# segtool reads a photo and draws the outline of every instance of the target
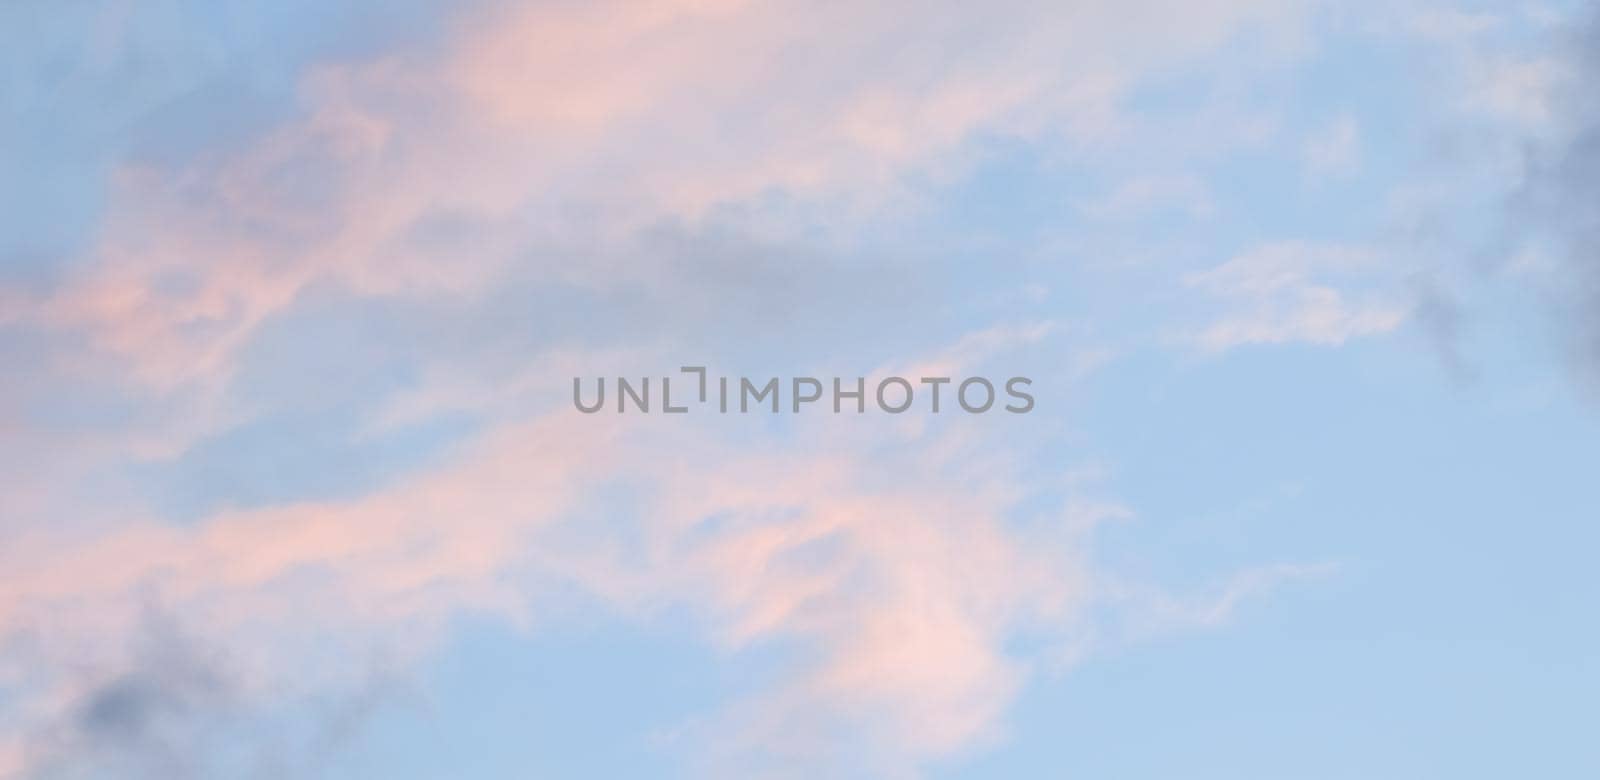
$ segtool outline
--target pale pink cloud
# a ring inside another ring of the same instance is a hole
[[[697,221],[719,207],[775,193],[823,204],[840,224],[915,199],[904,178],[947,175],[970,164],[986,134],[1044,139],[1065,148],[1109,143],[1121,91],[1143,74],[1215,47],[1242,27],[1294,15],[1280,2],[1142,2],[1120,8],[892,4],[842,5],[665,2],[542,5],[461,20],[438,54],[400,54],[324,69],[306,80],[301,115],[237,154],[201,155],[180,169],[130,168],[120,173],[93,261],[46,298],[6,295],[7,317],[81,337],[91,349],[64,352],[68,371],[109,373],[136,389],[195,403],[121,454],[175,454],[196,438],[250,414],[227,397],[240,350],[311,287],[326,283],[361,296],[472,297],[511,276],[594,287],[649,280],[652,269],[626,261],[584,263],[522,251],[546,241],[606,247],[659,220]],[[625,614],[690,606],[721,653],[788,641],[808,649],[806,660],[756,700],[729,707],[786,726],[845,720],[906,767],[998,735],[1004,710],[1034,661],[1006,650],[1010,638],[1037,631],[1069,645],[1094,594],[1085,529],[1125,511],[1098,503],[1036,526],[1017,525],[1012,511],[1030,487],[968,426],[890,428],[905,455],[886,460],[851,435],[760,446],[668,420],[586,417],[525,402],[526,385],[460,386],[438,376],[377,425],[489,399],[497,425],[444,466],[360,498],[222,511],[186,527],[132,508],[107,523],[69,523],[8,533],[1,555],[0,634],[38,643],[37,702],[56,716],[120,663],[121,645],[152,601],[237,653],[265,695],[282,695],[340,671],[302,662],[321,643],[426,645],[451,615],[477,609],[537,622],[541,579],[574,582]],[[912,365],[953,371],[989,348],[1043,338],[1043,326],[990,331]],[[624,482],[643,495],[637,515],[592,525],[600,491]],[[443,214],[473,228],[442,250],[412,239],[417,227]],[[808,734],[754,725],[745,736],[771,750]]]
[[[1066,633],[1091,596],[1081,541],[1014,530],[1006,515],[1021,488],[955,477],[950,465],[912,456],[887,466],[847,452],[752,452],[644,422],[628,424],[567,412],[495,433],[450,469],[355,502],[298,505],[223,514],[189,530],[147,521],[89,540],[26,539],[6,553],[7,579],[0,589],[0,634],[42,631],[70,664],[83,639],[125,636],[133,630],[146,601],[153,600],[262,664],[254,672],[267,690],[301,669],[288,650],[315,636],[421,637],[415,631],[459,610],[487,610],[536,621],[539,594],[517,585],[529,576],[568,580],[603,597],[626,614],[683,606],[702,613],[723,653],[767,642],[798,642],[814,656],[766,707],[781,707],[787,719],[816,724],[831,711],[869,723],[885,751],[910,760],[946,753],[992,733],[1027,666],[1004,650],[1007,637],[1030,626]],[[596,521],[587,503],[600,480],[623,480],[654,497],[617,539],[582,524]],[[93,653],[112,666],[119,648],[111,643]]]
[[[908,199],[904,176],[962,169],[973,157],[981,134],[1049,139],[1056,146],[1107,142],[1119,94],[1143,73],[1206,51],[1250,24],[1291,24],[1297,11],[1282,4],[1236,0],[1180,4],[1148,0],[1113,13],[1097,7],[978,9],[963,5],[860,4],[841,6],[715,2],[540,4],[461,19],[439,54],[392,54],[370,61],[323,68],[305,82],[302,116],[237,154],[203,155],[179,170],[128,170],[119,181],[95,262],[50,299],[28,306],[33,320],[88,335],[96,362],[115,357],[135,382],[167,390],[228,375],[233,357],[259,326],[320,279],[371,295],[469,294],[509,272],[594,285],[629,281],[638,271],[623,264],[592,267],[532,258],[516,250],[558,235],[602,241],[664,218],[693,220],[722,204],[754,200],[773,192],[826,204],[841,217]],[[472,219],[471,237],[441,253],[406,237],[436,214]],[[1173,19],[1156,27],[1134,19]]]
[[[710,714],[752,751],[805,755],[807,743],[843,726],[864,734],[887,761],[906,768],[1001,735],[1006,706],[1039,659],[1016,654],[1006,646],[1018,634],[1040,634],[1056,647],[1079,641],[1085,609],[1095,597],[1087,544],[1097,521],[1124,513],[1114,505],[1088,504],[1028,523],[1013,511],[1030,489],[971,419],[927,430],[852,417],[856,431],[840,434],[839,421],[820,417],[794,440],[755,444],[683,418],[580,414],[564,409],[489,431],[441,468],[358,499],[223,511],[185,528],[151,517],[104,529],[36,531],[18,536],[0,554],[0,643],[24,637],[42,654],[28,657],[36,721],[67,718],[82,692],[118,672],[130,637],[153,604],[236,657],[253,696],[281,697],[346,680],[362,645],[379,644],[404,659],[428,650],[444,620],[463,611],[493,612],[519,624],[537,624],[549,598],[539,583],[575,584],[626,616],[690,610],[710,647],[723,654],[780,643],[803,648],[802,660],[751,699]],[[956,371],[1044,336],[1036,327],[976,334],[953,345],[938,362]],[[609,490],[639,496],[636,511],[603,517]],[[329,645],[349,648],[335,664],[322,657]],[[64,675],[72,667],[106,672]]]

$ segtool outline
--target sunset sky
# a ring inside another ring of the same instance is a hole
[[[7,0],[0,10],[0,778],[1008,778],[1297,779],[1600,777],[1600,90],[1600,7],[1584,2],[1205,0],[922,2],[255,0]],[[680,366],[705,366],[713,378],[1030,377],[1033,411],[865,413],[578,413],[572,379],[679,376]]]

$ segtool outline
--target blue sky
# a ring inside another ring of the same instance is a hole
[[[1596,67],[1594,9],[1583,3],[1122,2],[824,6],[731,0],[571,3],[23,3],[0,8],[0,351],[9,365],[0,405],[0,777],[850,777],[1317,778],[1587,776],[1597,772],[1595,622],[1600,290],[1593,247],[1600,108],[1585,88]],[[786,414],[579,414],[569,401],[572,378],[670,376],[686,364],[731,377],[1031,376],[1032,413]]]

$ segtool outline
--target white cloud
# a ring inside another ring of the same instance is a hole
[[[1100,198],[1081,204],[1080,209],[1090,217],[1103,220],[1129,220],[1164,211],[1175,211],[1196,219],[1207,218],[1215,213],[1216,205],[1210,188],[1201,178],[1191,175],[1157,176],[1135,176],[1122,182]]]
[[[1565,64],[1558,59],[1546,57],[1519,59],[1501,57],[1479,63],[1475,79],[1464,99],[1464,107],[1469,111],[1503,120],[1528,130],[1547,130],[1557,115],[1554,102],[1569,83],[1571,75]]]
[[[1354,338],[1392,331],[1405,320],[1406,308],[1383,291],[1357,284],[1353,281],[1383,270],[1384,257],[1368,249],[1283,241],[1258,247],[1212,269],[1188,275],[1185,284],[1220,301],[1225,308],[1218,317],[1185,340],[1207,352],[1218,352],[1245,345],[1300,343],[1335,346]],[[1345,287],[1338,286],[1336,280],[1347,282]]]
[[[1307,177],[1315,181],[1346,177],[1355,173],[1360,169],[1362,155],[1361,146],[1360,127],[1351,116],[1341,116],[1325,127],[1312,134],[1305,142],[1303,157]]]

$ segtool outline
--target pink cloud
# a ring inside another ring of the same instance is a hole
[[[720,205],[757,200],[773,191],[825,204],[844,220],[907,199],[904,176],[962,169],[976,153],[980,135],[1052,138],[1062,145],[1105,142],[1120,89],[1148,71],[1203,52],[1247,25],[1294,16],[1282,5],[1238,0],[1176,7],[1152,0],[1113,14],[1086,7],[1069,12],[1020,4],[1009,13],[963,6],[761,4],[701,1],[533,5],[461,19],[437,54],[392,53],[372,60],[322,68],[305,82],[303,115],[238,154],[206,155],[178,170],[129,170],[120,180],[95,263],[48,300],[26,307],[35,321],[88,335],[98,361],[112,356],[135,382],[166,390],[227,375],[234,355],[264,320],[287,308],[308,285],[324,280],[369,295],[468,294],[509,273],[603,285],[631,277],[629,268],[541,264],[515,252],[538,235],[615,236],[665,218],[695,220]],[[441,255],[405,239],[409,230],[438,213],[474,219],[472,242]],[[575,224],[566,208],[581,204],[600,219]],[[1156,28],[1134,18],[1183,20]]]
[[[684,607],[701,614],[723,653],[770,642],[797,643],[812,657],[758,706],[819,728],[837,716],[861,720],[888,753],[910,760],[946,753],[992,734],[1027,665],[1003,648],[1010,635],[1030,627],[1066,632],[1091,595],[1083,548],[1076,539],[1015,530],[1006,516],[1020,489],[1001,476],[955,477],[942,449],[907,440],[907,448],[935,453],[884,464],[845,451],[755,451],[662,425],[560,413],[493,433],[447,469],[360,500],[223,513],[187,530],[149,521],[82,541],[35,536],[7,550],[8,579],[0,589],[0,634],[41,631],[56,648],[82,647],[85,640],[128,634],[151,599],[262,665],[253,674],[268,691],[302,670],[291,649],[314,637],[378,637],[427,644],[416,631],[460,610],[488,610],[535,621],[541,595],[524,583],[550,579],[574,582],[629,614]],[[652,496],[633,519],[590,528],[602,481]],[[115,645],[96,649],[102,664],[114,664]],[[749,735],[771,750],[776,735]]]
[[[326,283],[361,296],[472,297],[511,277],[597,287],[649,279],[648,268],[532,256],[521,250],[551,236],[604,246],[663,219],[687,221],[776,192],[817,205],[839,225],[914,201],[907,176],[943,177],[970,164],[986,135],[1050,138],[1063,147],[1106,143],[1121,90],[1144,73],[1212,48],[1242,26],[1282,14],[1277,2],[1139,3],[1112,12],[1034,7],[770,4],[675,2],[542,5],[462,20],[437,54],[403,53],[323,69],[305,80],[302,115],[237,154],[199,154],[183,168],[123,170],[92,262],[49,297],[14,301],[19,321],[81,337],[88,350],[63,350],[68,371],[109,374],[137,390],[196,403],[119,455],[181,452],[195,438],[249,415],[227,395],[240,350],[312,286]],[[759,712],[740,736],[763,749],[785,750],[842,721],[860,729],[897,766],[908,767],[998,735],[1004,710],[1036,660],[1006,650],[1011,638],[1036,631],[1068,644],[1095,592],[1081,527],[1016,525],[1013,510],[1030,487],[969,429],[894,428],[904,455],[886,461],[847,436],[761,446],[653,418],[626,422],[520,406],[516,397],[495,410],[496,426],[446,466],[356,499],[219,512],[190,527],[131,510],[111,521],[11,532],[1,553],[0,635],[39,642],[38,706],[57,715],[96,674],[76,678],[62,668],[114,669],[142,610],[155,601],[246,658],[252,684],[269,697],[317,683],[300,654],[323,642],[425,647],[451,615],[478,609],[536,622],[541,580],[573,582],[626,614],[689,606],[721,653],[777,642],[803,646],[806,658],[756,700],[730,705],[728,722]],[[955,366],[995,344],[1043,337],[1044,327],[987,333],[916,365]],[[417,226],[440,214],[467,220],[470,235],[440,252],[410,239]],[[593,524],[606,490],[625,484],[642,496],[637,516]],[[446,388],[394,413],[402,417],[460,401]],[[1151,32],[1144,19],[1178,19]]]

